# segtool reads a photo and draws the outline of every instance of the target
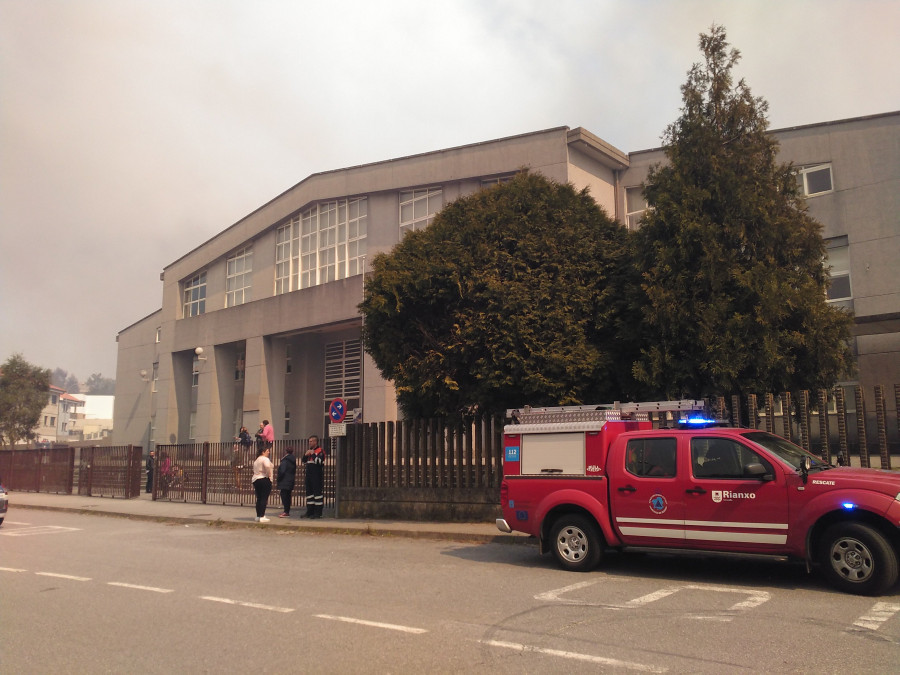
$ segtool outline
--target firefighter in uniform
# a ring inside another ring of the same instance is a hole
[[[325,452],[319,445],[319,437],[314,435],[308,438],[308,449],[303,458],[303,463],[305,467],[305,479],[307,511],[304,517],[313,519],[321,518],[324,506],[324,470]]]

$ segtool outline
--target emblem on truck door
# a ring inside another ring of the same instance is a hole
[[[658,493],[650,498],[649,504],[651,509],[654,513],[659,515],[665,513],[667,509],[667,502],[664,496]]]

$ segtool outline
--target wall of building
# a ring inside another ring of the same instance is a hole
[[[271,420],[279,438],[320,433],[324,423],[324,353],[327,345],[359,339],[362,324],[356,308],[363,294],[363,274],[274,296],[276,229],[314,204],[340,199],[367,197],[366,260],[391,249],[399,240],[400,191],[440,186],[445,204],[479,189],[483,180],[506,177],[525,167],[558,181],[587,189],[609,215],[624,221],[626,187],[640,185],[652,164],[665,160],[661,149],[625,154],[583,129],[560,128],[317,174],[308,177],[167,267],[162,274],[162,309],[119,333],[115,443],[146,443],[152,422],[156,442],[229,441],[241,420],[253,433],[261,419]],[[809,201],[810,212],[824,224],[826,237],[848,236],[861,382],[899,382],[900,275],[893,274],[891,263],[900,258],[898,247],[898,113],[773,132],[782,144],[781,158],[800,164],[831,162],[836,190]],[[360,400],[366,422],[399,418],[393,387],[383,380],[370,358],[363,356]],[[251,300],[235,307],[225,308],[226,259],[245,246],[253,251]],[[207,274],[205,314],[183,319],[182,283],[202,270]],[[158,363],[155,391],[136,374],[150,370]],[[290,412],[290,430],[286,431],[285,412]]]

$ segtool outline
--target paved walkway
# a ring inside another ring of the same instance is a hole
[[[39,509],[127,518],[160,522],[198,523],[212,526],[268,528],[297,531],[394,537],[424,538],[456,541],[518,543],[529,541],[527,536],[520,534],[504,534],[498,531],[494,523],[453,523],[324,518],[312,520],[302,518],[305,508],[297,508],[289,518],[279,518],[280,508],[269,508],[266,513],[271,522],[264,524],[255,522],[255,512],[252,507],[154,501],[146,493],[135,499],[88,497],[76,495],[62,495],[14,491],[9,493],[9,510],[7,517],[14,521],[17,509]]]

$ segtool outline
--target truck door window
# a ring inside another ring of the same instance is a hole
[[[768,472],[772,472],[771,464],[747,447],[729,439],[696,437],[691,440],[691,458],[694,477],[702,478],[740,479],[744,477],[744,467],[752,463],[760,463],[764,465]]]
[[[675,438],[654,438],[650,439],[630,439],[626,446],[626,470],[633,475],[643,477],[674,477],[676,473],[676,454],[677,444]]]

